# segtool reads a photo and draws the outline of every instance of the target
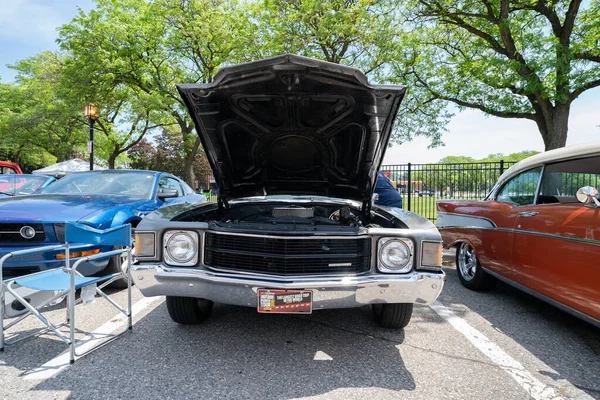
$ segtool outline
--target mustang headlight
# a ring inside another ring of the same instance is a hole
[[[378,243],[378,267],[379,271],[389,273],[404,273],[409,272],[412,268],[413,243],[410,240],[401,238],[381,238]]]
[[[164,250],[165,261],[167,264],[181,266],[191,266],[196,264],[198,260],[198,233],[191,231],[179,231],[167,231],[164,236]]]

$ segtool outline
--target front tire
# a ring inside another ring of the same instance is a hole
[[[407,326],[411,318],[413,309],[413,303],[395,303],[389,304],[373,304],[372,308],[375,320],[380,327],[388,329],[402,329]]]
[[[456,254],[456,268],[459,279],[463,286],[469,289],[477,291],[489,289],[494,286],[496,279],[492,276],[484,271],[474,250],[468,243],[461,243],[458,247]]]
[[[172,320],[178,324],[189,325],[199,324],[208,318],[211,312],[213,306],[213,302],[209,300],[196,298],[172,296],[167,296],[166,298],[167,310]]]
[[[111,258],[106,268],[105,269],[105,273],[110,274],[125,272],[128,267],[127,262],[127,254],[116,256]],[[114,289],[122,289],[128,287],[128,283],[127,276],[116,280],[107,286]],[[132,287],[133,285],[133,278],[132,280]],[[132,250],[133,253],[133,247]]]

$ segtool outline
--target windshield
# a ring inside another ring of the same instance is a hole
[[[94,194],[123,195],[136,198],[150,198],[154,183],[155,174],[150,173],[128,172],[99,172],[97,173],[91,172],[89,173],[80,173],[67,176],[50,186],[41,190],[41,193],[48,194]]]
[[[0,192],[9,195],[21,195],[32,194],[46,183],[50,178],[39,176],[8,175],[0,175]]]

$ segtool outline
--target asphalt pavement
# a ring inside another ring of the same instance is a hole
[[[5,399],[393,399],[600,399],[600,330],[530,296],[501,283],[488,293],[471,292],[461,286],[449,256],[445,268],[449,278],[439,301],[431,307],[416,306],[409,327],[400,332],[377,328],[369,308],[319,311],[307,316],[258,314],[253,309],[215,304],[212,317],[200,326],[182,326],[170,321],[163,298],[145,299],[134,289],[135,314],[133,331],[78,360],[73,366],[62,365],[59,356],[67,347],[53,336],[45,335],[8,347],[0,357],[0,398]],[[117,311],[98,297],[94,304],[77,306],[78,337],[118,322]],[[62,303],[47,314],[52,318],[61,320],[65,312]],[[18,331],[28,331],[38,325],[32,319]],[[122,291],[115,296],[123,302],[126,293]]]

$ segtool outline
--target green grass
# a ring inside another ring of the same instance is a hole
[[[436,207],[436,201],[439,199],[444,199],[446,198],[432,197],[411,197],[411,211],[431,220],[431,221],[435,222],[437,214]],[[406,196],[403,196],[403,209],[408,210],[408,200]]]

